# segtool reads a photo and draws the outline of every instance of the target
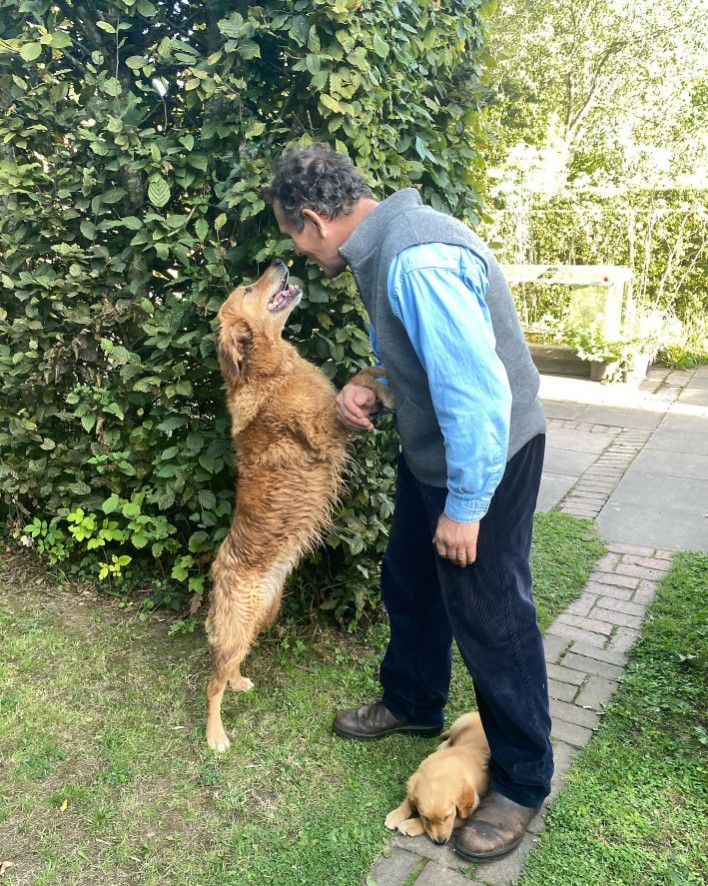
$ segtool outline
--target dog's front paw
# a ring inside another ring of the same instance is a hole
[[[386,817],[385,822],[385,827],[391,830],[395,830],[400,822],[405,819],[405,815],[400,813],[399,809],[392,810]]]
[[[238,678],[233,680],[229,680],[229,683],[232,689],[236,692],[245,692],[253,689],[255,684],[248,678],[241,676]]]
[[[398,832],[406,836],[419,836],[425,833],[423,824],[421,818],[410,818],[398,823],[397,828]]]

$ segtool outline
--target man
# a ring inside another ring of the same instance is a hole
[[[295,251],[316,261],[330,278],[350,268],[370,317],[373,348],[384,364],[396,405],[396,422],[401,441],[395,509],[389,541],[382,568],[382,595],[390,620],[390,641],[379,673],[384,692],[381,701],[338,713],[332,728],[343,737],[369,741],[395,733],[434,735],[440,733],[449,687],[453,636],[473,680],[478,706],[491,750],[491,791],[459,832],[455,850],[474,862],[498,858],[515,849],[550,789],[552,758],[545,660],[532,597],[529,561],[533,517],[543,462],[545,421],[538,395],[538,374],[530,358],[506,282],[490,250],[465,225],[422,204],[417,190],[405,189],[378,203],[351,161],[322,143],[291,151],[282,158],[267,194],[282,233],[291,237]],[[370,390],[347,384],[338,397],[339,418],[352,429],[369,429],[376,402]]]

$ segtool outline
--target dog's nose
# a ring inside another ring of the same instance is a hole
[[[438,838],[434,839],[435,844],[440,845],[444,845],[447,841],[447,839],[443,838]]]
[[[286,268],[285,264],[282,260],[278,259],[274,260],[274,261],[272,266],[277,268],[282,269]]]

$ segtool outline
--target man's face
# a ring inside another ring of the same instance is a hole
[[[300,231],[284,217],[277,202],[274,205],[274,213],[281,232],[291,238],[295,252],[299,255],[303,255],[318,263],[327,277],[335,277],[345,270],[346,264],[338,251],[349,235],[336,220],[333,221],[308,209],[303,210],[304,227]]]

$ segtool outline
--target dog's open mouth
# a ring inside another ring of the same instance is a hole
[[[302,295],[302,291],[297,285],[288,285],[288,276],[286,276],[282,287],[270,300],[268,304],[268,310],[272,313],[276,313],[292,305],[293,306],[299,301]]]

